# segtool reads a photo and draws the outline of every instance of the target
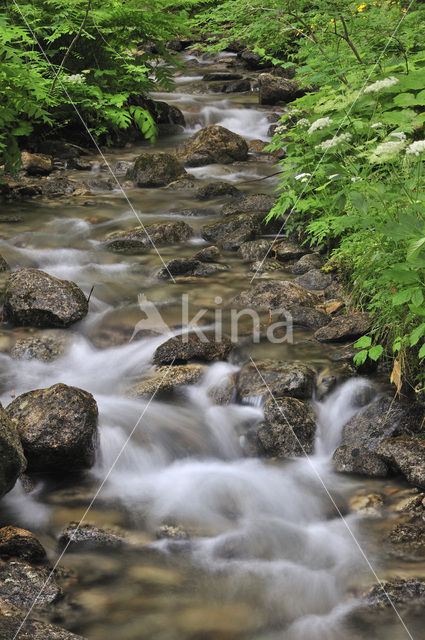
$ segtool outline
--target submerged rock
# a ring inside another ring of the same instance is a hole
[[[215,163],[229,164],[235,161],[245,160],[248,155],[248,146],[245,140],[240,136],[219,125],[211,125],[202,129],[182,144],[177,151],[177,156],[179,160],[189,167],[197,167]]]
[[[320,329],[314,334],[317,341],[324,342],[338,342],[352,340],[359,338],[363,335],[368,332],[371,326],[371,319],[367,313],[351,313],[335,317],[327,326]]]
[[[182,177],[187,173],[178,160],[176,156],[166,153],[157,153],[149,154],[145,153],[136,158],[132,167],[126,173],[127,178],[133,180],[134,184],[139,187],[151,188],[165,186]]]
[[[241,369],[237,385],[238,394],[242,399],[252,397],[267,397],[271,394],[276,398],[287,396],[303,399],[311,399],[313,392],[316,374],[312,367],[302,362],[296,362],[276,361],[267,359],[246,363]]]
[[[153,357],[153,363],[158,365],[175,364],[184,363],[193,360],[207,361],[226,360],[233,348],[232,344],[228,339],[224,339],[219,342],[215,341],[214,336],[207,336],[204,340],[195,333],[191,333],[171,338],[157,348]]]
[[[208,184],[198,189],[195,194],[196,199],[201,200],[208,200],[217,198],[225,196],[229,196],[236,197],[240,195],[239,191],[236,187],[229,183],[225,182],[217,182]]]
[[[37,269],[23,268],[11,274],[6,283],[4,303],[4,313],[5,319],[16,325],[29,325],[41,327],[66,327],[82,319],[88,313],[88,302],[82,290],[72,281],[61,280]]]
[[[185,221],[176,221],[174,222],[160,222],[149,225],[144,228],[138,227],[125,231],[115,232],[109,235],[106,240],[106,248],[117,252],[134,253],[143,252],[156,246],[160,246],[164,245],[177,243],[189,239],[193,234],[193,230]]]
[[[20,474],[25,471],[27,463],[16,426],[11,420],[6,412],[0,403],[0,498],[13,488]]]
[[[125,544],[125,538],[112,531],[99,528],[94,525],[88,523],[84,524],[80,524],[76,522],[71,522],[62,532],[58,540],[58,547],[61,552],[66,548],[67,551],[75,551],[79,552],[86,551],[90,551],[95,549],[107,551],[113,549],[121,549]]]
[[[5,526],[0,529],[0,555],[3,559],[12,557],[31,562],[43,562],[46,558],[46,554],[45,550],[39,541],[32,532],[13,526]]]
[[[133,385],[127,390],[127,394],[132,397],[150,397],[155,394],[169,393],[182,386],[196,384],[200,381],[206,370],[205,366],[197,364],[188,364],[186,365],[176,365],[171,368],[168,366],[162,366],[157,368],[150,373],[149,377]]]
[[[94,463],[97,438],[97,425],[98,411],[96,402],[91,394],[78,388],[59,383],[47,389],[41,389],[24,393],[14,400],[6,409],[8,414],[18,431],[28,463],[28,471],[34,471],[71,473],[91,467]]]
[[[290,281],[268,280],[242,292],[233,299],[233,305],[240,307],[248,307],[263,311],[268,311],[278,309],[290,311],[293,305],[311,307],[318,303],[318,299],[316,295],[308,291],[304,288]]]
[[[53,333],[41,334],[18,339],[11,350],[10,355],[13,359],[20,360],[26,360],[35,359],[47,362],[52,361],[62,356],[65,352],[68,345],[68,340],[64,335]]]
[[[261,447],[266,455],[281,458],[285,458],[311,454],[313,450],[316,426],[314,413],[309,405],[294,398],[281,398],[277,399],[269,398],[264,405],[264,422],[257,430],[257,437]]]

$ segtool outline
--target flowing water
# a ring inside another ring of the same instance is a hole
[[[355,493],[381,492],[384,496],[405,488],[396,480],[367,481],[334,475],[330,462],[345,423],[357,410],[358,391],[375,383],[362,379],[349,380],[316,406],[318,427],[314,456],[285,462],[244,457],[244,433],[262,419],[262,403],[214,405],[208,390],[239,369],[248,356],[306,360],[319,370],[328,364],[328,349],[312,341],[310,332],[296,331],[294,345],[241,344],[230,363],[212,364],[200,384],[184,389],[179,395],[150,402],[127,398],[124,390],[150,368],[153,352],[167,335],[152,335],[129,342],[141,314],[137,301],[140,293],[156,303],[172,332],[180,320],[180,295],[187,292],[193,313],[204,306],[214,311],[218,295],[225,303],[248,286],[253,273],[232,254],[224,255],[232,270],[206,279],[173,283],[156,280],[155,273],[161,265],[156,253],[128,257],[105,252],[101,241],[108,232],[138,224],[118,190],[100,190],[93,196],[77,199],[7,205],[7,214],[22,216],[22,222],[5,226],[0,251],[12,266],[35,266],[57,276],[75,281],[88,293],[95,284],[87,319],[64,332],[68,345],[65,355],[52,362],[12,360],[7,352],[15,340],[32,332],[26,328],[1,327],[0,373],[3,405],[24,391],[63,382],[93,392],[99,407],[100,444],[95,468],[83,478],[64,480],[40,477],[29,494],[18,485],[1,503],[0,524],[19,524],[38,534],[54,561],[57,535],[71,520],[79,521],[99,487],[104,482],[86,521],[101,527],[116,526],[126,531],[133,544],[117,552],[109,550],[65,554],[60,564],[72,572],[67,589],[75,605],[63,613],[60,623],[92,640],[243,640],[329,640],[404,639],[408,635],[391,609],[374,618],[357,619],[354,615],[362,589],[377,581],[361,552],[365,553],[380,577],[419,575],[424,565],[395,558],[380,545],[392,515],[372,520],[351,512],[347,505]],[[193,91],[211,60],[188,56],[186,74],[177,78],[176,92],[154,96],[181,107],[188,123],[185,133],[160,139],[156,148],[171,150],[186,136],[208,124],[221,124],[249,139],[266,139],[272,111],[257,107],[253,95],[226,96]],[[175,213],[194,206],[203,210],[189,221],[195,229],[196,237],[186,244],[160,249],[164,260],[192,254],[203,243],[198,232],[203,223],[216,218],[222,201],[198,203],[189,192],[127,189],[128,196],[144,223],[180,217]],[[274,192],[274,178],[260,182],[245,182],[274,173],[273,167],[251,158],[249,162],[226,166],[216,165],[190,170],[202,184],[219,179],[239,184],[243,193]],[[156,539],[156,531],[162,525],[181,526],[191,538]],[[134,158],[146,145],[109,152],[110,163]],[[425,638],[420,618],[409,616],[409,629],[415,638]],[[108,177],[100,164],[91,173],[79,178]],[[128,436],[139,421],[129,443]]]

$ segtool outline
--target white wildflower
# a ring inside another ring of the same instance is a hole
[[[388,88],[398,83],[400,81],[392,75],[386,79],[377,81],[364,89],[365,94],[377,92],[384,88]]]
[[[420,140],[412,143],[407,147],[406,151],[406,155],[413,155],[418,156],[422,153],[425,152],[425,140]]]
[[[337,174],[333,174],[329,176],[329,180],[333,180],[332,179],[337,177],[341,174],[335,173]]]
[[[308,134],[310,135],[317,130],[320,130],[327,126],[329,126],[332,122],[331,118],[325,117],[324,118],[320,118],[317,120],[313,122],[308,130]]]
[[[389,137],[393,137],[398,139],[398,140],[403,142],[407,140],[407,137],[405,133],[403,132],[392,132]]]
[[[302,127],[308,127],[310,124],[309,120],[305,118],[301,118],[301,119],[297,121],[297,126]]]
[[[376,148],[371,157],[371,161],[376,162],[383,162],[389,160],[398,155],[399,155],[406,145],[405,141],[390,141],[379,144]]]
[[[286,125],[283,125],[283,124],[276,127],[274,133],[276,134],[280,134],[284,133],[287,129]]]
[[[351,139],[352,135],[348,133],[344,133],[324,141],[315,147],[317,150],[327,151],[335,147],[336,147],[342,143],[347,142]]]
[[[351,177],[351,182],[357,182],[362,180],[363,179],[359,176],[354,176],[356,177]]]
[[[377,128],[384,126],[382,122],[377,122],[371,125],[371,127],[372,129]]]
[[[311,176],[311,173],[302,173],[295,176],[295,179],[300,181],[303,182],[307,182],[309,177]]]
[[[85,82],[85,77],[81,74],[74,74],[72,75],[64,76],[63,81],[69,84],[81,84]]]

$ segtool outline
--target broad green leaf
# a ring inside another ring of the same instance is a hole
[[[375,346],[368,350],[368,357],[375,361],[381,356],[384,350],[382,346],[380,345],[375,345]]]
[[[371,346],[372,340],[370,336],[362,336],[354,345],[355,348],[361,348],[359,349],[367,348]]]

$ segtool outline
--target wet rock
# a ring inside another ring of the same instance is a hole
[[[204,339],[193,333],[171,338],[157,348],[153,357],[153,363],[158,365],[175,364],[184,363],[193,360],[207,361],[226,360],[233,348],[232,344],[229,340],[225,339],[219,342],[214,341],[214,336],[207,335]]]
[[[62,598],[62,591],[57,585],[52,577],[48,580],[50,570],[46,567],[39,566],[37,567],[18,560],[12,560],[6,563],[0,564],[0,593],[3,600],[8,603],[22,609],[27,610],[34,605],[35,609],[43,608],[51,604],[55,603]]]
[[[24,621],[24,618],[27,612],[20,609],[0,598],[0,637],[4,640],[84,640],[83,636],[78,636],[54,625],[48,624],[29,618]],[[18,628],[22,624],[21,631],[16,635]]]
[[[188,175],[178,179],[174,181],[165,187],[164,188],[171,191],[181,191],[192,190],[196,188],[195,181],[195,177]]]
[[[115,549],[121,549],[125,544],[125,540],[123,536],[119,535],[112,531],[100,528],[88,523],[79,525],[77,522],[71,522],[62,532],[58,540],[58,548],[60,552],[66,548],[67,551],[75,551],[79,552],[84,551],[91,551],[95,549],[107,551]]]
[[[237,80],[227,83],[223,87],[223,93],[242,93],[246,92],[251,91],[251,81],[247,78],[242,78],[244,79]]]
[[[59,383],[47,389],[41,389],[23,393],[5,409],[18,431],[28,463],[28,471],[34,471],[71,473],[91,467],[94,463],[97,438],[97,425],[98,411],[96,402],[91,394],[78,388]]]
[[[246,50],[241,53],[240,58],[244,62],[248,69],[253,70],[260,70],[271,67],[273,65],[268,61],[263,59],[261,55],[255,52],[248,50]]]
[[[40,327],[66,327],[82,319],[88,313],[88,302],[83,292],[74,282],[58,279],[40,270],[29,268],[24,268],[12,273],[7,280],[4,295],[4,318],[15,325],[30,325]]]
[[[395,606],[407,604],[417,601],[425,602],[425,579],[421,578],[415,578],[405,579],[395,578],[390,581],[386,581],[371,587],[368,591],[364,593],[363,598],[367,605],[376,609],[391,608]]]
[[[235,161],[246,159],[248,154],[248,147],[246,141],[240,136],[219,125],[211,125],[202,129],[196,133],[179,147],[177,151],[177,156],[179,160],[189,167],[197,167],[215,163],[229,164]]]
[[[420,517],[409,522],[400,523],[391,529],[389,536],[389,541],[394,545],[401,547],[403,554],[411,554],[417,557],[425,555],[425,528],[423,519]]]
[[[65,352],[68,345],[68,340],[65,336],[56,334],[39,334],[41,335],[27,337],[18,339],[11,350],[10,355],[14,360],[28,360],[35,359],[47,362],[52,361],[62,356]]]
[[[65,177],[49,177],[48,179],[43,181],[40,186],[43,195],[49,198],[53,198],[62,197],[68,195],[81,195],[89,192],[87,185]]]
[[[239,80],[243,78],[242,74],[227,72],[211,72],[204,75],[202,79],[204,81],[209,82],[224,81]]]
[[[21,155],[22,168],[28,173],[26,174],[33,176],[47,175],[53,170],[52,160],[50,156],[43,154],[39,154],[31,153],[23,151]]]
[[[267,260],[262,259],[254,262],[250,267],[250,271],[257,273],[268,273],[276,271],[283,271],[283,265],[275,260],[269,259],[265,259]]]
[[[234,374],[228,374],[221,379],[219,383],[209,386],[207,390],[207,395],[216,405],[227,406],[234,400],[236,393],[236,380]]]
[[[236,250],[245,242],[252,239],[261,232],[261,227],[256,218],[252,216],[240,215],[235,215],[224,220],[204,225],[201,230],[201,234],[204,239],[210,242],[217,243],[225,250]]]
[[[10,271],[10,267],[5,259],[0,254],[0,272]]]
[[[316,374],[313,368],[306,364],[298,361],[290,362],[265,359],[254,362],[249,362],[242,367],[237,384],[238,395],[243,399],[251,397],[267,397],[271,394],[275,397],[289,396],[301,399],[312,398]]]
[[[344,473],[363,475],[370,477],[386,477],[388,474],[388,467],[379,456],[364,446],[343,445],[338,447],[334,453],[333,458],[334,468],[337,472]]]
[[[197,252],[194,256],[194,259],[206,263],[212,263],[217,262],[220,258],[220,251],[218,247],[214,245],[206,247]]]
[[[273,252],[271,251],[272,241],[265,239],[258,239],[260,240],[249,241],[244,243],[239,247],[238,254],[245,262],[260,261],[267,257],[271,258],[273,256]]]
[[[312,453],[316,428],[314,413],[309,405],[294,398],[281,398],[277,400],[269,397],[264,406],[264,414],[265,422],[257,429],[257,437],[261,447],[266,455],[281,458],[295,457]]]
[[[198,200],[208,200],[217,198],[225,196],[233,196],[231,197],[239,196],[240,194],[239,190],[231,184],[226,182],[217,182],[208,184],[200,188],[196,191],[195,196]]]
[[[422,420],[419,410],[414,406],[404,402],[396,401],[390,396],[381,396],[371,404],[360,411],[348,421],[343,430],[341,442],[341,446],[364,447],[378,454],[376,448],[379,442],[387,438],[419,430]]]
[[[352,512],[367,516],[380,517],[384,503],[382,494],[378,493],[371,493],[364,495],[362,494],[353,496],[349,501],[349,505]]]
[[[272,196],[260,193],[242,197],[229,203],[224,205],[221,210],[221,217],[230,217],[234,215],[256,213],[256,214],[263,213],[263,217],[270,212],[275,202],[275,198]]]
[[[304,255],[306,250],[301,247],[295,243],[289,240],[282,240],[279,244],[275,245],[274,250],[277,259],[281,261],[281,262],[285,262],[293,260],[297,260]]]
[[[141,398],[166,393],[170,393],[179,387],[196,384],[200,381],[206,370],[205,366],[197,364],[188,364],[186,365],[177,365],[172,367],[166,366],[161,366],[154,370],[147,379],[141,381],[127,389],[127,396]]]
[[[27,464],[22,447],[17,429],[15,425],[10,419],[0,403],[0,498],[13,488],[20,474],[24,472]]]
[[[295,263],[291,269],[291,272],[296,275],[302,275],[306,273],[312,269],[320,269],[323,263],[320,255],[315,253],[305,254]]]
[[[29,198],[40,195],[42,192],[42,186],[41,181],[37,179],[21,178],[16,178],[2,174],[2,182],[0,182],[0,195],[11,200],[17,200]]]
[[[425,436],[421,435],[414,436],[402,435],[398,437],[390,437],[383,440],[378,443],[375,449],[375,453],[394,470],[403,474],[410,483],[420,487],[425,488]]]
[[[208,277],[215,274],[226,271],[229,269],[226,265],[215,263],[210,263],[202,262],[193,258],[178,258],[168,262],[158,272],[156,276],[162,279],[171,279],[172,276],[195,277]]]
[[[330,300],[326,301],[317,307],[318,309],[323,311],[331,316],[339,314],[339,312],[343,310],[345,305],[342,301],[338,300]]]
[[[290,281],[268,280],[240,293],[237,297],[233,299],[233,305],[240,307],[248,307],[263,311],[267,311],[277,309],[291,311],[292,306],[300,306],[313,307],[318,301],[316,296],[302,287]]]
[[[268,73],[259,74],[258,80],[259,84],[259,104],[264,105],[275,105],[281,103],[288,103],[304,95],[306,91],[301,88],[298,82],[285,78],[272,75]]]
[[[295,278],[294,282],[310,290],[323,290],[330,285],[333,279],[332,275],[324,273],[318,269],[310,269],[308,272]]]
[[[13,526],[5,526],[0,529],[0,555],[3,559],[12,557],[31,562],[43,562],[46,558],[46,554],[45,550],[39,541],[32,532]]]
[[[293,305],[290,309],[293,324],[299,326],[306,327],[312,330],[316,330],[328,324],[331,318],[325,313],[315,308]]]
[[[170,211],[170,214],[178,216],[191,217],[198,217],[210,215],[214,214],[214,210],[205,208],[187,208],[189,209],[174,210]]]
[[[134,253],[143,252],[150,249],[154,246],[160,246],[177,243],[189,239],[193,234],[193,230],[185,221],[176,221],[174,222],[160,222],[149,225],[144,228],[138,227],[125,231],[115,232],[109,235],[106,240],[106,248],[117,252]]]
[[[161,126],[166,125],[176,125],[184,128],[186,124],[183,112],[179,108],[174,105],[169,105],[168,103],[161,101],[155,101],[147,100],[148,104],[152,105],[149,109],[156,123]]]
[[[155,153],[151,154],[145,153],[136,158],[132,167],[127,171],[126,176],[128,179],[133,180],[134,184],[139,187],[152,188],[165,186],[182,177],[186,174],[185,168],[181,165],[176,156],[166,153]]]
[[[185,540],[189,540],[190,536],[186,530],[182,526],[166,525],[161,525],[156,532],[156,537],[159,539]]]
[[[338,342],[352,340],[359,338],[363,335],[368,332],[371,326],[371,319],[367,313],[350,313],[333,318],[331,322],[327,326],[320,329],[316,332],[314,337],[321,342]]]
[[[255,139],[257,140],[252,140],[248,142],[248,146],[249,150],[251,153],[260,154],[267,153],[265,150],[269,143],[259,139]]]

